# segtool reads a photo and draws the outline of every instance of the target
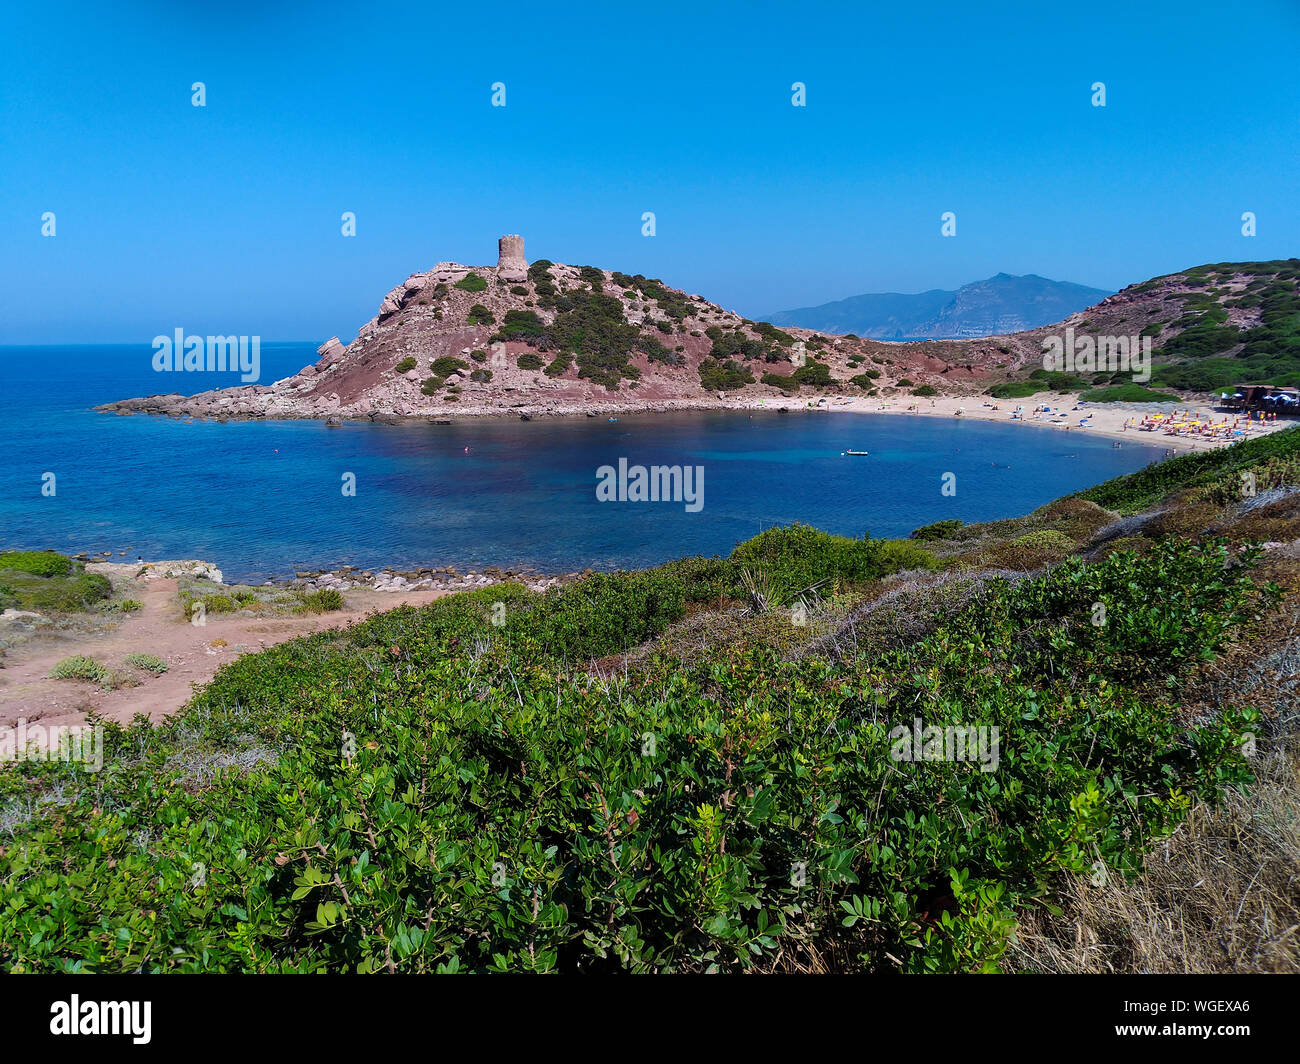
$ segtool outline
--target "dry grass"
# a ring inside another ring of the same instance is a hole
[[[1147,859],[1145,874],[1131,882],[1113,882],[1094,888],[1086,878],[1072,877],[1062,891],[1063,916],[1055,917],[1041,909],[1025,917],[1007,960],[1018,969],[1055,973],[1300,973],[1300,735],[1293,733],[1260,749],[1256,784],[1248,794],[1233,793],[1216,809],[1199,804],[1179,830]]]

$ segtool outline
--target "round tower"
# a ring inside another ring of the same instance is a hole
[[[501,279],[511,282],[519,282],[527,279],[528,264],[524,254],[524,241],[521,235],[503,235],[498,242],[499,248],[498,275]]]

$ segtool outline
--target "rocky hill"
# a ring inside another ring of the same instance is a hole
[[[109,403],[100,410],[223,418],[440,418],[469,415],[533,415],[765,403],[803,406],[826,396],[897,394],[924,387],[955,394],[1029,394],[1036,388],[1075,389],[1131,381],[1131,375],[1101,372],[1044,376],[1043,339],[1072,327],[1077,333],[1151,337],[1158,364],[1153,381],[1169,388],[1203,390],[1300,370],[1300,309],[1295,290],[1300,260],[1208,266],[1134,285],[1051,327],[976,339],[893,343],[754,322],[643,275],[524,259],[522,238],[503,237],[496,266],[469,266],[447,261],[409,277],[386,294],[376,314],[347,346],[334,337],[318,348],[319,361],[284,380],[183,396],[159,395]]]
[[[1034,275],[1016,276],[1000,273],[988,279],[967,284],[954,291],[936,289],[914,294],[885,293],[860,295],[822,305],[777,313],[769,319],[780,326],[798,326],[840,334],[851,333],[875,339],[926,338],[970,338],[1011,333],[1054,323],[1107,297],[1110,292],[1073,283],[1056,281]]]

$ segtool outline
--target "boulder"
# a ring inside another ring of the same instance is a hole
[[[317,353],[321,361],[327,364],[333,363],[343,357],[346,350],[335,335],[319,347]]]

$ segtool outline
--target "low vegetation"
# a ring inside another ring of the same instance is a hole
[[[123,659],[124,663],[158,675],[165,673],[170,670],[168,664],[157,656],[141,652],[137,652],[128,655]]]
[[[99,604],[105,604],[113,595],[112,583],[100,573],[87,573],[83,564],[67,556],[50,551],[34,552],[9,551],[0,554],[0,610],[15,609],[46,614],[57,614],[85,611]]]
[[[478,293],[484,291],[488,288],[488,284],[487,280],[477,273],[470,272],[463,278],[455,283],[453,287],[471,293]]]

